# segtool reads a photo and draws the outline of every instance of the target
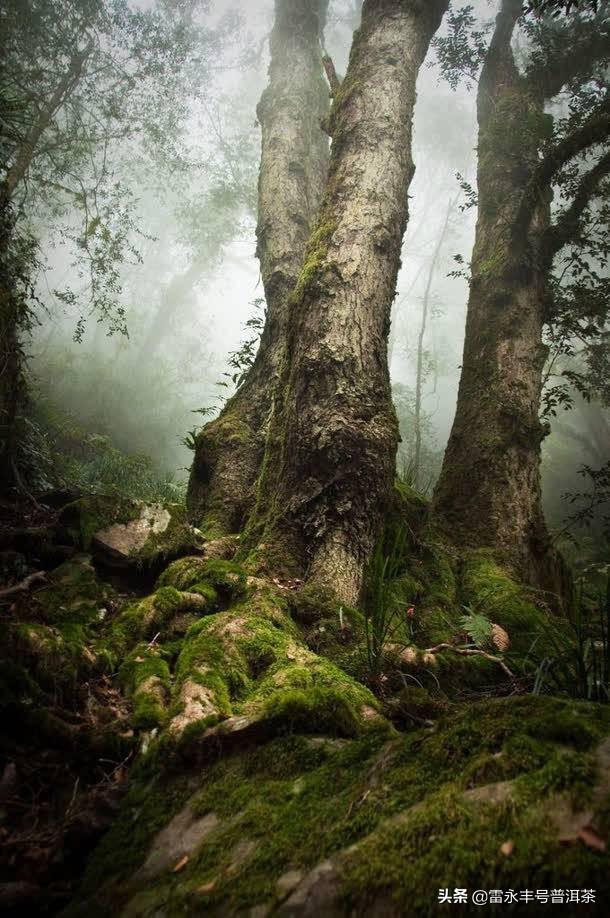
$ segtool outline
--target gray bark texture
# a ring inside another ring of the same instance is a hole
[[[373,547],[393,483],[398,430],[391,398],[387,358],[387,343],[402,241],[408,218],[408,190],[414,169],[411,154],[411,130],[417,75],[448,2],[410,2],[406,0],[368,0],[364,3],[361,28],[355,33],[346,77],[335,95],[329,123],[332,141],[329,177],[318,224],[310,240],[303,269],[293,294],[289,346],[282,381],[276,394],[257,506],[246,537],[258,543],[263,565],[297,570],[317,583],[333,588],[346,603],[358,602],[364,567]]]
[[[188,490],[188,505],[191,518],[210,535],[239,531],[254,496],[254,487],[264,450],[266,425],[270,414],[272,394],[285,353],[290,305],[289,297],[300,272],[308,239],[319,208],[327,173],[329,140],[321,125],[329,111],[329,90],[323,74],[321,39],[328,0],[276,0],[276,18],[270,41],[269,82],[257,109],[262,135],[258,198],[257,250],[267,307],[265,325],[255,362],[238,392],[229,400],[218,418],[207,425],[199,435]]]

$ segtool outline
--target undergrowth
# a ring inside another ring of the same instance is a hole
[[[53,487],[65,487],[87,493],[113,495],[147,501],[180,502],[184,496],[184,484],[171,474],[160,469],[149,456],[142,454],[129,454],[117,448],[109,437],[83,429],[72,416],[58,409],[46,399],[37,399],[33,415],[28,422],[28,446],[35,490],[40,492]]]

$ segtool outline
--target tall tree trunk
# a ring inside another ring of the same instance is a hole
[[[525,232],[516,236],[515,229],[525,190],[536,168],[544,121],[543,96],[518,74],[511,49],[511,36],[522,6],[520,0],[504,0],[478,87],[478,213],[462,367],[456,414],[434,498],[434,512],[458,543],[471,546],[491,546],[527,581],[538,582],[537,568],[549,542],[540,504],[540,443],[546,432],[539,418],[542,373],[547,351],[542,342],[545,299],[545,278],[539,246],[549,220],[550,197],[543,195]]]
[[[414,169],[411,156],[411,129],[417,74],[448,3],[441,0],[426,3],[403,0],[368,0],[364,3],[361,29],[355,34],[346,78],[335,96],[331,116],[332,152],[328,183],[319,223],[310,240],[304,266],[292,297],[293,307],[286,371],[277,393],[257,505],[248,536],[258,542],[262,563],[305,573],[310,580],[332,587],[345,602],[358,602],[364,567],[372,549],[393,481],[398,432],[391,396],[387,359],[387,343],[402,240],[408,218],[408,190]]]
[[[317,215],[328,167],[328,137],[320,126],[329,109],[329,92],[322,69],[321,38],[328,0],[276,0],[276,18],[270,41],[269,83],[256,110],[262,130],[257,236],[257,248],[267,308],[265,325],[255,362],[240,390],[230,399],[218,418],[207,425],[199,435],[189,485],[187,500],[191,517],[209,534],[238,531],[254,498],[254,486],[264,450],[265,428],[270,412],[272,395],[285,352],[290,305],[289,296],[297,280],[311,229]]]

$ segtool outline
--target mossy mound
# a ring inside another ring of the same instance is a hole
[[[212,596],[212,590],[215,595],[219,596],[224,604],[245,594],[247,590],[247,576],[243,567],[234,561],[215,558],[206,558],[198,556],[187,556],[175,561],[166,568],[158,580],[158,586],[171,586],[181,590],[186,590]]]
[[[594,888],[600,903],[610,894],[610,854],[580,841],[578,833],[584,822],[601,842],[610,831],[610,713],[601,707],[530,696],[495,700],[451,709],[436,726],[396,737],[380,729],[348,740],[304,735],[299,728],[186,774],[160,773],[142,763],[119,819],[90,863],[80,901],[69,914],[105,914],[121,907],[125,916],[164,914],[242,914],[259,907],[261,914],[437,915],[439,888],[499,889]]]
[[[99,654],[93,649],[99,634],[116,601],[114,590],[98,579],[89,555],[79,555],[61,565],[48,575],[47,584],[30,595],[18,600],[10,618],[2,622],[2,645],[6,657],[2,665],[7,689],[2,701],[25,701],[34,683],[41,689],[52,693],[57,697],[73,688],[79,678],[104,669],[107,661],[103,649]]]
[[[259,583],[250,593],[227,610],[199,621],[188,630],[175,667],[170,733],[187,743],[215,724],[228,718],[243,716],[264,725],[265,730],[277,731],[310,722],[313,729],[318,729],[321,719],[330,731],[353,734],[363,726],[365,720],[376,711],[377,705],[372,695],[329,660],[315,654],[304,645],[299,629],[287,613],[286,599],[277,588]]]

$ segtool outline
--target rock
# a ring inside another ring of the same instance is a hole
[[[171,516],[168,510],[160,504],[144,505],[140,508],[139,516],[124,523],[118,522],[95,533],[93,537],[93,546],[104,553],[119,560],[126,561],[143,550],[150,537],[159,536],[166,532],[171,521]]]
[[[67,505],[62,511],[59,518],[60,535],[68,538],[81,549],[91,552],[96,560],[109,566],[126,567],[152,566],[191,553],[201,551],[202,539],[188,522],[184,508],[178,504],[151,504],[104,495],[89,495]]]
[[[148,880],[166,871],[170,870],[186,856],[191,856],[207,835],[211,833],[220,823],[215,813],[210,813],[198,818],[193,812],[188,803],[156,837],[145,862],[138,872],[138,879]]]

